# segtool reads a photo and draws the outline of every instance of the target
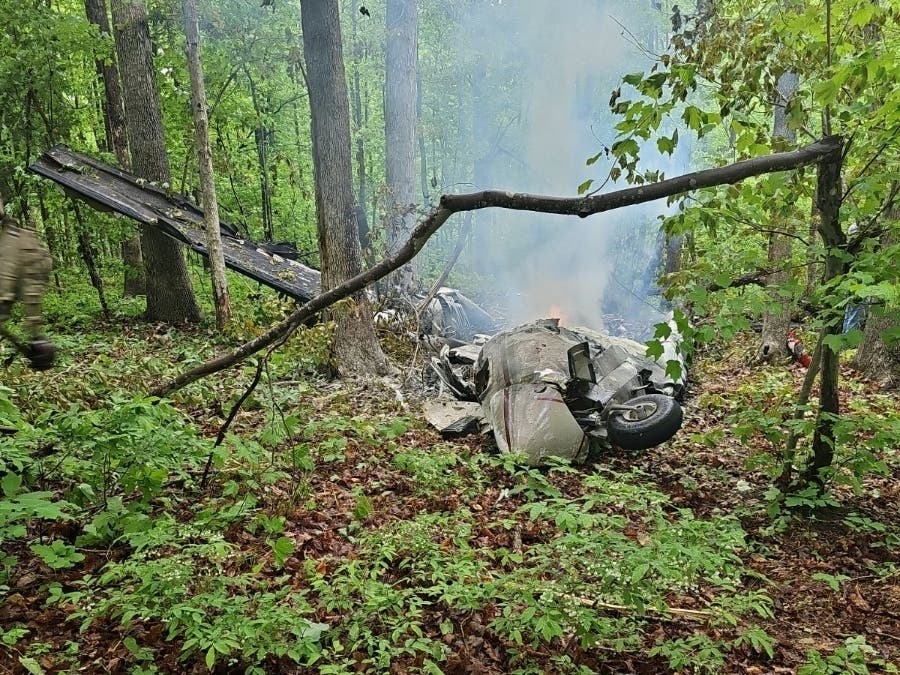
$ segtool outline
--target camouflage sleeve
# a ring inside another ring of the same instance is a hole
[[[0,326],[8,319],[10,309],[15,299],[16,293],[16,283],[14,245],[10,228],[4,227],[0,232]]]
[[[32,338],[36,339],[42,336],[42,302],[52,265],[50,255],[40,242],[34,232],[13,226],[6,226],[0,235],[0,324],[8,318],[10,308],[15,301],[22,301],[26,327]]]
[[[43,336],[42,304],[43,297],[46,290],[52,266],[51,258],[48,251],[42,245],[35,234],[29,230],[24,230],[22,238],[22,245],[20,251],[22,262],[20,273],[21,294],[20,298],[23,304],[26,328],[34,340]]]

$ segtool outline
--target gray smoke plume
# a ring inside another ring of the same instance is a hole
[[[589,168],[584,160],[617,138],[608,108],[609,95],[624,74],[649,68],[650,61],[633,42],[652,34],[655,17],[650,1],[564,0],[496,0],[484,3],[467,17],[459,39],[469,41],[476,52],[476,77],[484,77],[480,100],[474,100],[476,125],[481,114],[480,164],[476,158],[476,187],[572,196],[585,179],[594,178],[599,186],[610,166],[605,157]],[[659,300],[648,299],[659,260],[658,217],[666,212],[665,201],[581,219],[510,211],[480,212],[477,222],[478,233],[463,259],[493,282],[495,295],[503,300],[510,324],[555,315],[568,324],[604,328],[603,314],[616,312],[651,324],[660,318],[651,308]],[[670,176],[685,170],[684,161],[669,161],[665,167],[655,148],[644,153],[644,168],[664,168]],[[604,191],[627,187],[610,183]],[[630,37],[616,20],[628,27]]]

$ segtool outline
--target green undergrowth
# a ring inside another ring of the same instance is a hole
[[[729,508],[712,508],[700,516],[661,490],[653,474],[600,465],[530,469],[490,453],[485,442],[472,446],[441,441],[377,385],[339,385],[319,378],[329,326],[304,331],[274,356],[221,446],[213,442],[228,411],[252,378],[253,363],[193,385],[169,401],[144,396],[148,380],[158,381],[254,332],[285,309],[276,303],[239,317],[234,335],[216,338],[207,328],[165,331],[137,323],[85,321],[81,330],[53,335],[64,347],[61,368],[45,374],[30,373],[18,362],[6,369],[0,392],[0,598],[0,652],[30,673],[100,669],[113,658],[124,673],[181,672],[193,669],[260,673],[296,668],[323,673],[404,671],[436,673],[477,667],[477,652],[504,672],[594,672],[610,658],[680,672],[717,672],[736,654],[766,663],[775,653],[778,638],[765,629],[773,614],[773,583],[746,563],[756,545]],[[727,436],[779,442],[778,404],[789,399],[790,378],[771,373],[728,391],[708,390],[694,405],[725,420],[727,431],[708,430],[719,442]],[[849,404],[860,437],[853,452],[890,465],[895,460],[873,449],[896,439],[897,414],[884,400],[868,397],[868,405]],[[878,657],[856,639],[829,653],[810,652],[805,673],[826,672],[839,663],[878,665]],[[851,512],[845,519],[851,526],[889,540],[897,534],[890,525]],[[703,430],[683,437],[704,447]],[[854,463],[847,460],[839,470],[854,475]],[[896,574],[885,562],[878,573]]]

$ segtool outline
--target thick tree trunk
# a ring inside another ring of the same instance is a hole
[[[365,210],[368,199],[367,192],[366,153],[365,147],[362,98],[361,93],[360,63],[362,56],[362,52],[357,30],[358,20],[356,12],[351,12],[354,47],[354,57],[352,83],[351,87],[353,103],[352,107],[355,136],[355,155],[357,182],[358,225],[359,237],[364,258],[371,264],[372,260],[371,234]]]
[[[415,0],[386,0],[386,43],[385,122],[387,194],[386,210],[388,253],[392,253],[407,240],[415,224],[416,182],[415,174],[416,160],[417,47],[417,9]],[[412,263],[400,270],[394,281],[403,295],[408,294],[415,290],[417,272]]]
[[[428,184],[428,168],[425,136],[424,132],[423,109],[423,91],[421,73],[418,64],[418,56],[417,54],[416,75],[417,79],[416,124],[416,134],[418,146],[419,158],[419,178],[423,204],[428,204],[430,201],[430,192]]]
[[[315,174],[318,239],[322,269],[322,289],[331,289],[361,273],[361,253],[358,235],[357,212],[352,195],[349,109],[344,69],[337,0],[301,0],[301,10],[304,52],[306,59],[312,126],[313,154]],[[333,349],[336,367],[343,374],[355,373],[367,374],[388,372],[388,365],[374,332],[369,304],[363,293],[356,293],[351,305],[334,313],[337,329]]]
[[[127,171],[130,167],[127,140],[127,134],[118,68],[115,59],[97,61],[97,70],[102,79],[104,87],[103,112],[107,146],[115,155],[120,166]],[[124,293],[126,297],[145,295],[145,282],[140,243],[140,234],[136,232],[122,244],[121,252],[124,272]],[[98,27],[101,35],[111,35],[105,0],[85,0],[85,7],[88,20]]]
[[[877,383],[882,388],[887,389],[900,387],[900,341],[886,341],[884,336],[886,332],[900,327],[900,318],[896,309],[892,311],[884,306],[869,306],[864,333],[864,337],[858,348],[852,364],[854,368]],[[896,245],[896,234],[889,232],[882,236],[881,245],[886,246]],[[887,220],[896,222],[900,217],[900,209],[894,208],[889,210],[886,216]]]
[[[199,26],[195,0],[183,0],[183,13],[186,41],[186,52],[191,83],[193,118],[194,116],[196,146],[198,157],[206,233],[217,325],[220,330],[224,329],[231,320],[231,312],[218,212],[218,206],[209,137],[207,102],[200,55]]]
[[[768,250],[768,268],[774,271],[768,279],[770,300],[774,303],[763,315],[762,335],[758,355],[759,361],[772,362],[786,359],[788,355],[786,341],[789,330],[792,305],[791,301],[784,297],[784,286],[789,281],[790,273],[787,268],[792,252],[792,239],[787,232],[785,234],[774,232],[770,235]],[[779,78],[777,88],[777,99],[774,111],[773,140],[776,145],[793,145],[796,141],[796,132],[788,127],[787,107],[796,92],[799,80],[796,73],[786,72]],[[788,230],[790,221],[784,219],[774,219],[774,229]]]
[[[154,74],[153,60],[146,9],[142,2],[133,0],[111,0],[116,46],[122,76],[126,124],[134,174],[163,185],[168,185],[170,181],[169,165],[166,153],[161,114]],[[173,323],[199,320],[200,314],[180,245],[154,228],[143,227],[141,245],[145,265],[147,304],[147,319]]]
[[[870,307],[864,333],[864,338],[853,361],[854,368],[877,383],[881,389],[890,389],[900,387],[900,342],[887,343],[883,337],[888,330],[896,331],[900,324],[896,312],[892,314],[881,308]]]

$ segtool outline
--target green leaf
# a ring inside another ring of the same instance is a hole
[[[656,359],[662,356],[664,352],[664,349],[660,340],[656,339],[647,342],[646,356]]]
[[[354,510],[354,515],[357,519],[362,520],[368,517],[372,513],[373,507],[370,499],[365,494],[358,494],[356,500],[356,504]]]
[[[826,335],[823,339],[823,344],[836,353],[840,352],[846,342],[846,336],[843,334],[832,334],[830,335]]]
[[[578,195],[585,194],[592,184],[594,179],[589,179],[581,183],[578,187]]]
[[[637,584],[646,575],[650,568],[650,563],[642,563],[634,568],[631,576],[631,580],[633,584]]]
[[[14,497],[17,493],[22,482],[22,478],[20,475],[13,472],[8,472],[0,481],[0,486],[2,489],[4,496],[8,498]]]
[[[34,658],[26,656],[21,656],[19,659],[19,663],[32,675],[42,675],[46,672]]]
[[[642,81],[644,77],[643,71],[634,73],[627,74],[622,78],[625,83],[630,85],[635,86],[639,85]]]
[[[699,130],[703,125],[703,114],[701,110],[695,106],[687,106],[683,112],[682,117],[688,126],[693,130]]]
[[[55,570],[71,568],[84,560],[84,555],[76,551],[75,547],[66,544],[59,540],[54,540],[51,545],[33,544],[29,547],[32,552],[41,557],[44,563]]]
[[[630,138],[612,143],[611,151],[616,157],[637,156],[639,152],[639,147],[636,140]]]
[[[876,6],[874,2],[872,3],[863,3],[861,7],[854,12],[851,18],[851,24],[856,27],[863,27],[870,23],[876,11]]]
[[[273,542],[270,539],[269,544],[273,552],[275,563],[277,567],[282,567],[286,561],[293,553],[295,549],[294,542],[288,537],[282,536]]]
[[[672,359],[668,359],[666,366],[666,375],[676,381],[681,379],[682,375],[682,368],[681,364],[678,360]]]

